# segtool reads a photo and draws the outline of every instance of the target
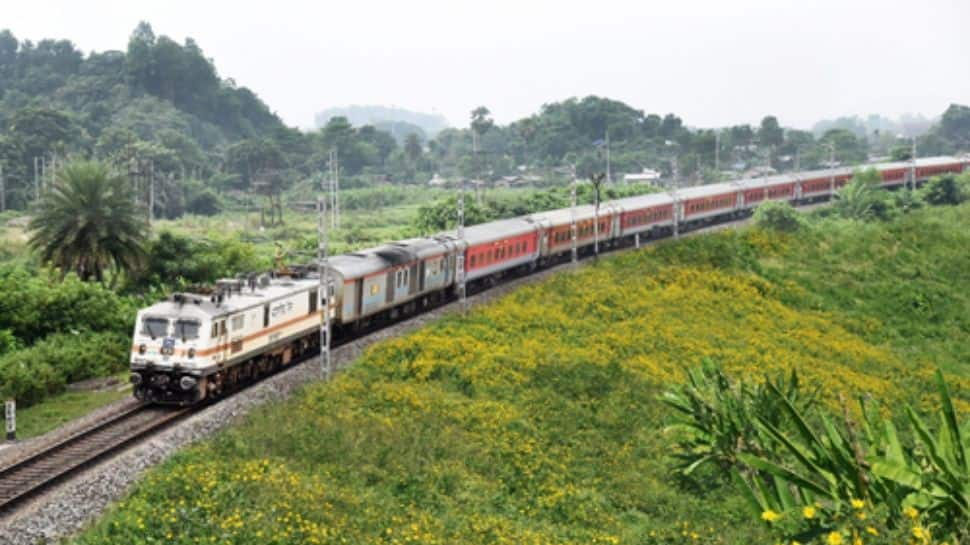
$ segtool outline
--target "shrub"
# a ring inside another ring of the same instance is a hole
[[[956,176],[950,175],[932,177],[922,189],[922,195],[926,202],[932,205],[955,205],[960,203],[967,199],[967,195],[964,192]]]
[[[126,368],[130,341],[126,335],[112,332],[86,333],[69,333],[53,334],[28,348],[0,355],[0,394],[17,399],[18,404],[25,407],[40,401],[45,397],[60,392],[69,383],[120,371]]]
[[[22,266],[7,266],[0,268],[0,329],[8,330],[23,343],[27,345],[52,333],[72,331],[110,331],[127,334],[131,332],[138,303],[135,299],[121,296],[100,284],[83,282],[72,274],[59,281],[55,273],[47,270],[32,270]]]
[[[754,214],[754,221],[757,226],[763,228],[783,232],[794,232],[801,228],[805,223],[804,217],[787,202],[769,201],[758,206]]]

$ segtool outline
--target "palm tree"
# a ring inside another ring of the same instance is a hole
[[[74,271],[83,280],[95,279],[102,283],[107,270],[133,271],[143,263],[145,254],[144,247],[149,231],[144,210],[133,202],[133,194],[125,178],[112,173],[106,164],[94,161],[78,161],[65,166],[58,174],[58,181],[50,191],[43,195],[36,214],[30,222],[30,246],[40,253],[42,260],[60,268],[62,272]]]

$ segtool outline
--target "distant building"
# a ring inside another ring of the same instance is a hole
[[[446,187],[449,183],[447,179],[440,177],[438,173],[435,173],[432,178],[432,179],[428,181],[427,185],[431,187]]]
[[[762,165],[760,166],[756,166],[744,173],[744,177],[749,178],[754,178],[768,176],[772,175],[777,174],[777,170],[769,166]]]
[[[624,175],[623,180],[625,184],[654,184],[658,183],[661,177],[661,172],[654,170],[645,168],[642,172]]]

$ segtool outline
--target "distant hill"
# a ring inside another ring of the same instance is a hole
[[[67,40],[44,39],[36,43],[19,39],[9,30],[0,30],[0,161],[7,179],[7,206],[23,206],[32,194],[31,183],[35,161],[75,155],[114,158],[134,153],[153,162],[155,171],[202,176],[212,173],[209,157],[242,140],[271,137],[287,130],[277,115],[249,89],[219,75],[213,63],[191,37],[180,44],[164,35],[156,36],[149,24],[143,22],[134,30],[125,51],[93,52],[86,55]]]
[[[431,114],[412,111],[401,108],[376,105],[352,105],[345,107],[328,108],[318,113],[315,117],[315,123],[317,127],[324,127],[328,120],[334,117],[345,117],[355,126],[386,124],[390,122],[401,122],[419,127],[424,138],[433,138],[439,132],[449,127],[447,120],[441,114]],[[386,126],[379,127],[396,135],[397,133]],[[402,125],[394,128],[396,129],[407,128]]]
[[[860,116],[846,116],[835,119],[822,120],[814,124],[812,131],[816,136],[822,136],[827,130],[838,129],[848,130],[861,138],[873,135],[877,131],[881,134],[901,135],[908,137],[921,135],[929,131],[938,119],[929,119],[921,115],[904,115],[895,120],[878,114],[871,114],[864,118]]]

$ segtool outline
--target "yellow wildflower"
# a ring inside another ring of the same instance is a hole
[[[865,507],[865,503],[863,500],[852,498],[850,502],[853,508],[859,510],[863,509]]]
[[[762,520],[770,523],[775,521],[781,518],[781,515],[769,509],[763,512],[761,516]]]
[[[913,520],[915,520],[918,518],[919,514],[918,510],[910,506],[908,506],[904,509],[903,513],[905,516]]]
[[[866,532],[874,536],[878,536],[879,534],[877,530],[873,527],[869,525],[866,529]]]
[[[816,508],[813,506],[807,506],[803,508],[803,514],[804,518],[809,519],[813,519],[816,515]]]
[[[843,545],[843,537],[838,531],[833,531],[828,534],[826,538],[826,545]]]
[[[914,538],[924,543],[928,543],[931,536],[929,530],[917,525],[913,527],[912,532]]]

